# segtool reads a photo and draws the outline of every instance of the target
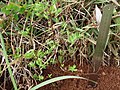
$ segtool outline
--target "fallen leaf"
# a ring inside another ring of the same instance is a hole
[[[101,11],[96,4],[95,9],[95,15],[97,24],[99,25],[101,21],[102,15]]]

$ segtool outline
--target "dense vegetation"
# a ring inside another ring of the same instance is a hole
[[[48,66],[53,65],[53,66],[57,64],[63,70],[65,66],[64,63],[71,61],[75,64],[69,66],[66,70],[72,72],[77,71],[76,63],[82,66],[84,62],[91,63],[92,58],[95,51],[95,46],[99,31],[98,29],[99,25],[95,18],[94,12],[95,8],[95,5],[97,5],[101,11],[106,4],[111,3],[109,0],[47,0],[35,0],[37,1],[29,0],[11,0],[10,2],[6,2],[0,1],[0,33],[1,33],[0,37],[1,41],[0,52],[0,77],[11,79],[14,86],[14,89],[21,88],[20,83],[21,79],[25,79],[23,80],[26,81],[26,87],[29,80],[34,82],[38,81],[42,82],[46,77],[52,78],[52,73],[45,76],[43,72]],[[115,6],[110,27],[109,38],[104,53],[103,61],[103,65],[109,66],[113,65],[119,67],[120,65],[120,23],[119,6],[115,5]],[[4,85],[2,80],[1,80],[0,86]],[[33,82],[29,82],[30,85],[33,86]],[[8,72],[11,73],[9,78]]]

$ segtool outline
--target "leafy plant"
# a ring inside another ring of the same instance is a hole
[[[84,36],[82,35],[78,32],[76,32],[71,34],[69,33],[71,32],[67,31],[68,38],[68,42],[71,43],[72,46],[74,44],[76,40],[80,39]]]
[[[24,56],[24,58],[29,59],[33,59],[31,58],[35,57],[35,54],[33,49],[32,49],[28,51],[27,51]]]
[[[29,67],[33,67],[33,69],[36,65],[34,64],[36,63],[31,61],[28,65]]]
[[[33,78],[40,81],[44,80],[44,76],[35,74],[34,73]]]
[[[35,64],[39,66],[39,68],[44,69],[46,68],[47,63],[43,63],[42,59],[38,58],[35,62],[37,63]]]
[[[77,71],[76,66],[77,65],[72,65],[74,66],[69,66],[69,69],[68,70],[72,72],[73,72]]]
[[[1,11],[7,15],[8,15],[12,14],[15,19],[18,20],[18,16],[19,14],[23,14],[25,10],[24,6],[21,6],[18,4],[10,2],[9,4],[1,8]]]
[[[52,78],[52,74],[48,74],[48,77],[51,78]]]

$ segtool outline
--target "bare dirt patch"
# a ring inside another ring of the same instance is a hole
[[[116,67],[107,67],[103,66],[105,67],[101,67],[98,73],[99,78],[98,85],[97,87],[93,88],[88,88],[87,86],[88,82],[84,80],[76,79],[71,79],[55,82],[57,83],[53,83],[45,86],[37,90],[120,90],[120,68]],[[52,73],[54,77],[58,76],[67,75],[73,75],[82,76],[86,77],[90,75],[91,74],[87,72],[89,71],[89,66],[87,65],[82,66],[84,67],[78,66],[78,71],[73,73],[69,72],[65,72],[60,69],[60,68],[56,66],[57,67],[53,67],[49,66],[47,70],[46,69],[44,73],[47,75],[47,74]]]

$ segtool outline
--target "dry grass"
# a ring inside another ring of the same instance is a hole
[[[21,4],[19,1],[19,3],[15,2],[7,4],[0,2],[0,4],[4,7],[0,9],[2,13],[3,13],[1,18],[3,21],[1,25],[0,26],[0,30],[2,33],[4,40],[7,53],[11,68],[19,89],[23,88],[27,89],[37,84],[37,81],[41,81],[42,78],[39,76],[44,76],[42,72],[42,70],[46,68],[49,65],[53,65],[57,63],[58,63],[59,66],[63,65],[66,61],[71,60],[76,63],[76,62],[80,64],[78,65],[83,65],[84,60],[85,61],[90,62],[93,55],[97,37],[98,36],[98,32],[96,22],[93,15],[94,8],[96,4],[102,9],[105,4],[110,2],[99,3],[90,1],[91,2],[81,1],[71,1],[69,2],[65,0],[48,1],[42,0],[40,4],[36,1],[35,3],[25,3],[21,0]],[[105,62],[104,65],[111,65],[110,61],[111,62],[113,62],[118,63],[114,65],[120,66],[119,62],[120,56],[119,54],[120,50],[120,34],[119,21],[120,17],[115,17],[112,21],[110,37],[108,44],[108,45],[105,51],[104,58]],[[0,88],[5,89],[8,81],[10,79],[9,75],[5,74],[8,72],[6,62],[1,49],[0,52],[1,59],[0,62],[0,80],[2,76],[4,79],[0,81]],[[117,16],[119,12],[116,6],[116,11],[113,16]],[[34,75],[35,74],[38,76],[34,77]],[[41,8],[37,8],[40,7],[41,5]],[[5,15],[5,17],[2,16]]]

